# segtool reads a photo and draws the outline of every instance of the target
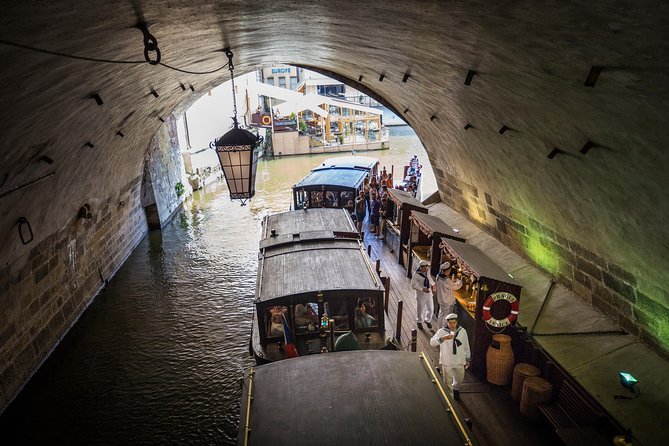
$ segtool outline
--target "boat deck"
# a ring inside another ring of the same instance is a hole
[[[524,417],[520,413],[518,405],[510,396],[510,386],[497,386],[488,383],[467,372],[461,391],[461,399],[456,403],[465,415],[473,421],[472,431],[478,444],[484,446],[502,446],[535,445],[539,444],[551,446],[561,444],[552,432],[540,422],[535,422]],[[380,259],[381,276],[390,277],[390,293],[388,301],[388,319],[385,326],[395,329],[397,325],[398,302],[403,301],[403,307],[400,343],[402,347],[410,348],[411,330],[415,328],[416,300],[404,267],[399,264],[397,258],[386,245],[384,241],[369,233],[365,232],[364,237],[365,246],[371,246],[371,259],[373,264]],[[429,345],[429,340],[436,331],[437,327],[433,322],[433,329],[418,330],[417,339],[417,351],[423,351],[435,368],[438,364],[438,348],[434,348]],[[369,231],[369,225],[365,222],[363,231]]]

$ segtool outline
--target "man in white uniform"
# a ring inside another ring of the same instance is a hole
[[[417,302],[416,320],[418,329],[423,329],[422,322],[425,322],[429,329],[433,328],[431,322],[433,315],[433,306],[432,291],[434,286],[434,282],[428,271],[429,262],[425,260],[421,260],[419,264],[419,268],[412,277],[411,283],[411,287],[415,290]]]
[[[460,383],[464,380],[465,371],[470,365],[471,356],[467,333],[465,329],[458,326],[458,318],[456,314],[452,313],[446,316],[447,322],[447,327],[440,328],[430,340],[430,345],[434,347],[440,346],[439,362],[441,366],[443,375],[444,382],[448,390],[449,394],[453,396],[455,400],[459,400]]]
[[[436,278],[437,300],[439,304],[439,311],[437,319],[437,325],[439,328],[446,327],[446,315],[455,312],[455,303],[456,301],[454,291],[460,289],[462,286],[462,281],[458,279],[452,280],[449,274],[451,266],[449,262],[445,262],[440,266],[441,271]]]

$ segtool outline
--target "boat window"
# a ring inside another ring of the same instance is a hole
[[[310,207],[314,207],[318,208],[323,207],[323,192],[321,191],[311,191],[310,196]]]
[[[327,191],[325,195],[326,207],[339,207],[339,193],[336,191]]]
[[[354,203],[354,192],[352,191],[344,191],[340,192],[340,202],[342,207],[346,207],[352,209],[353,209]]]
[[[349,313],[348,302],[347,300],[339,299],[333,299],[325,302],[325,312],[330,319],[334,319],[335,325],[335,330],[349,330],[349,322],[348,317]]]
[[[359,299],[355,311],[355,328],[370,328],[379,326],[378,317],[378,309],[373,299],[368,298],[366,299]]]
[[[318,316],[318,303],[299,303],[294,306],[294,313],[295,329],[296,333],[304,333],[317,332],[319,323]]]
[[[295,209],[303,209],[308,206],[308,194],[306,191],[302,190],[298,190],[295,194],[296,200]]]
[[[267,335],[269,337],[282,337],[283,339],[284,333],[283,317],[288,313],[288,307],[284,306],[274,306],[267,309],[265,315],[266,319]]]

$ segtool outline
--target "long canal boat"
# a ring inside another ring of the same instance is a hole
[[[342,157],[340,162],[337,158],[327,159],[325,165],[315,168],[301,180],[293,186],[293,209],[329,207],[327,208],[346,208],[349,212],[353,211],[354,201],[362,187],[366,178],[378,168],[378,160],[368,157],[349,156]],[[364,162],[359,162],[361,158]]]
[[[381,445],[436,444],[472,446],[476,443],[462,413],[446,396],[441,380],[422,353],[375,351],[350,351],[305,357],[258,366],[244,374],[238,440],[240,446],[279,444],[302,445]]]
[[[384,299],[385,288],[372,265],[349,215],[345,210],[320,208],[291,211],[267,216],[264,220],[260,246],[251,349],[258,363],[272,362],[286,358],[349,348],[372,349],[391,348],[386,342]]]

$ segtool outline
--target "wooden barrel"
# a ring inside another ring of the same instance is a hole
[[[526,363],[518,363],[513,370],[513,376],[511,394],[512,398],[517,401],[521,401],[522,394],[523,384],[526,378],[531,377],[536,377],[541,375],[541,372],[539,368],[533,365]]]
[[[550,401],[552,394],[552,384],[543,378],[537,377],[529,377],[524,380],[520,406],[520,413],[525,416],[532,419],[537,419],[539,414],[538,407],[539,404]]]
[[[514,362],[514,355],[511,346],[511,337],[507,335],[499,334],[492,335],[492,341],[486,353],[487,377],[488,382],[499,385],[506,385],[510,383],[512,377]]]

